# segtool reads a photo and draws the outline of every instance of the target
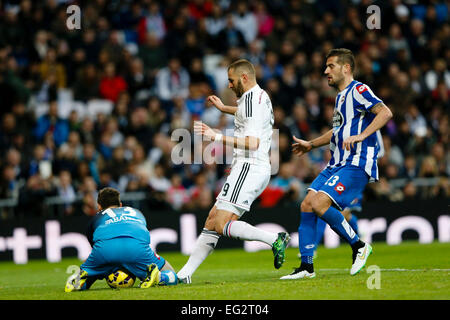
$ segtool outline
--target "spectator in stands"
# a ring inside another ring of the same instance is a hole
[[[209,35],[213,37],[213,38],[217,36],[220,31],[224,28],[226,23],[225,20],[223,13],[222,7],[216,2],[214,2],[211,9],[211,14],[205,17],[205,23],[206,29]]]
[[[110,139],[109,143],[112,148],[115,148],[123,144],[124,138],[124,137],[123,133],[119,130],[119,125],[117,119],[114,117],[108,117],[106,121],[105,126],[103,130],[109,134],[110,135]]]
[[[450,164],[449,160],[450,155],[448,153],[446,154],[445,148],[443,144],[444,143],[438,142],[433,145],[431,150],[431,154],[435,160],[438,170],[438,175],[441,176],[445,176],[449,177],[450,175]]]
[[[151,144],[151,140],[154,134],[153,130],[149,123],[151,121],[149,120],[150,116],[147,108],[142,107],[138,107],[133,110],[130,117],[130,121],[126,134],[129,136],[134,136],[139,144],[140,144],[144,147],[145,151],[149,150]]]
[[[45,150],[45,146],[41,144],[38,144],[34,146],[33,150],[33,154],[27,166],[25,174],[27,178],[33,175],[38,174],[40,169],[40,165],[42,161],[47,161],[49,162],[51,168],[51,160],[50,162],[48,158],[46,158]]]
[[[150,187],[155,191],[157,192],[166,193],[169,189],[171,187],[171,183],[169,179],[167,178],[167,174],[164,169],[164,167],[160,164],[156,164],[154,168],[154,174],[150,177],[149,182]]]
[[[254,12],[257,23],[258,29],[258,37],[264,38],[265,37],[271,34],[275,23],[275,19],[274,18],[267,10],[267,9],[266,5],[264,1],[257,1],[255,5],[255,10]]]
[[[141,144],[137,144],[135,148],[133,150],[133,156],[132,161],[135,166],[135,172],[139,175],[145,176],[148,182],[150,178],[151,178],[155,176],[155,167],[154,165],[147,156],[144,148]]]
[[[150,1],[147,8],[147,11],[141,19],[138,26],[138,35],[139,43],[143,43],[146,37],[149,33],[153,34],[156,38],[156,39],[161,40],[165,37],[167,30],[165,22],[160,10],[160,7],[157,1]]]
[[[154,78],[159,70],[160,69],[166,66],[167,56],[166,49],[162,46],[160,41],[155,34],[151,33],[147,33],[145,36],[145,40],[139,47],[138,52],[138,56],[142,61],[145,71],[149,77]]]
[[[182,180],[181,176],[177,174],[173,174],[170,180],[171,184],[166,193],[166,201],[171,205],[174,210],[179,210],[183,208],[188,203],[190,199],[188,193],[186,189],[182,184]]]
[[[116,74],[116,68],[113,62],[108,62],[105,66],[102,79],[101,79],[99,87],[99,91],[101,96],[102,97],[113,102],[117,102],[120,93],[127,89],[127,84],[122,76]]]
[[[82,40],[80,45],[79,46],[84,52],[87,65],[92,65],[96,63],[97,61],[100,50],[99,42],[97,38],[97,35],[95,30],[91,28],[87,28],[82,34]]]
[[[69,171],[72,175],[72,173],[76,173],[77,165],[80,158],[77,158],[76,152],[76,148],[60,148],[56,150],[56,155],[52,162],[48,163],[53,165],[49,167],[56,173],[60,172],[62,170]]]
[[[225,26],[217,35],[215,43],[215,51],[222,54],[227,51],[231,48],[235,47],[240,48],[245,48],[247,44],[244,36],[241,30],[236,27],[232,14],[226,14]]]
[[[109,170],[112,176],[112,180],[116,182],[118,182],[121,176],[125,174],[126,173],[127,165],[128,161],[125,158],[125,151],[123,146],[118,146],[113,150],[112,159],[108,161],[105,165],[105,169],[103,170]]]
[[[190,79],[187,70],[183,67],[181,65],[179,58],[175,57],[171,57],[168,63],[168,66],[163,68],[157,73],[155,81],[156,81],[156,92],[158,97],[164,102],[170,102],[173,98],[178,97],[187,98],[189,94],[189,89]]]
[[[26,175],[26,169],[25,171],[22,155],[18,150],[14,148],[10,148],[6,153],[5,162],[4,164],[11,166],[14,170],[15,179],[19,179],[25,177]]]
[[[103,158],[100,153],[96,150],[95,145],[91,143],[85,143],[83,146],[83,154],[81,160],[87,163],[88,165],[89,171],[89,175],[94,179],[95,183],[99,183],[99,173],[102,169],[104,164]]]
[[[19,191],[18,207],[17,210],[18,214],[24,216],[40,216],[40,217],[48,215],[47,204],[42,200],[49,196],[53,196],[57,193],[49,180],[41,177],[40,174],[35,174],[27,179],[26,183]]]
[[[173,142],[170,137],[163,133],[159,132],[153,138],[153,146],[148,153],[148,158],[153,164],[160,163],[164,163],[166,168],[172,167],[171,160],[171,154],[175,144],[174,140]]]
[[[79,72],[76,80],[74,84],[74,99],[86,102],[92,99],[98,98],[100,93],[99,92],[99,77],[96,68],[94,64],[88,64],[82,68]]]
[[[108,167],[106,168],[100,172],[100,182],[98,186],[99,191],[100,190],[106,187],[111,187],[116,189],[118,188],[118,184],[113,180],[113,175],[112,173],[114,172],[115,168],[111,167]]]
[[[205,93],[209,94],[211,91],[216,89],[216,86],[213,77],[212,77],[204,71],[203,64],[203,60],[198,57],[194,57],[191,61],[188,70],[190,79],[190,83],[195,85],[199,85],[201,90]]]
[[[422,161],[419,171],[418,176],[421,177],[437,177],[439,173],[439,170],[437,165],[436,160],[433,156],[426,156]]]
[[[199,172],[194,178],[194,185],[189,188],[188,191],[190,199],[189,203],[186,206],[192,210],[195,209],[204,209],[204,210],[208,209],[213,199],[213,194],[212,190],[208,187],[206,174],[203,172]]]
[[[408,111],[405,116],[405,119],[408,123],[411,134],[421,137],[425,136],[427,132],[427,126],[425,118],[423,116],[418,109],[416,105],[412,104],[408,107]]]
[[[272,51],[268,51],[265,55],[265,60],[263,64],[262,65],[263,76],[262,81],[265,82],[271,79],[277,78],[281,77],[281,76],[283,72],[283,68],[281,64],[279,63],[278,59],[278,55],[276,52]]]
[[[37,60],[42,60],[46,57],[49,47],[50,37],[50,33],[43,29],[40,29],[35,33],[34,42],[31,49],[32,51],[32,56],[31,54],[32,59]]]
[[[413,181],[408,181],[403,188],[403,200],[405,200],[405,201],[417,199],[417,188],[414,183]]]
[[[134,99],[145,99],[148,95],[149,88],[151,88],[153,83],[153,79],[150,73],[145,72],[144,66],[142,60],[136,57],[131,60],[127,76],[125,79],[128,86],[128,91],[130,96]]]
[[[190,113],[192,115],[193,119],[200,119],[202,116],[205,109],[206,100],[206,96],[203,92],[201,86],[197,84],[191,84],[189,87],[189,95],[185,101],[185,105],[187,109]]]
[[[16,118],[13,113],[5,113],[3,116],[0,131],[0,146],[1,150],[5,150],[11,147],[12,147],[13,142],[13,138],[16,133]]]
[[[155,96],[151,96],[147,103],[148,119],[147,123],[152,130],[152,131],[156,132],[160,131],[167,118],[167,114],[165,109],[162,108],[161,101]],[[178,99],[184,100],[181,97],[177,97],[172,100],[174,101]]]
[[[440,198],[447,199],[450,195],[450,185],[448,177],[440,177],[438,183],[434,186],[432,186],[428,196],[431,198]]]
[[[56,146],[58,147],[67,140],[69,133],[69,129],[67,121],[59,117],[58,112],[58,102],[55,100],[50,102],[48,112],[49,113],[45,114],[38,119],[35,127],[33,132],[35,137],[36,137],[37,141],[42,142],[46,134],[50,134],[52,137]]]
[[[14,198],[18,198],[19,185],[14,168],[12,165],[4,165],[1,169],[0,192],[0,199]]]
[[[91,117],[87,116],[85,116],[81,122],[81,125],[79,131],[82,144],[87,143],[95,143],[95,125],[94,121]]]
[[[272,188],[280,188],[283,192],[283,197],[282,201],[290,203],[298,203],[300,196],[304,193],[300,182],[294,175],[294,167],[293,163],[289,162],[285,162],[281,164],[279,174],[275,178],[274,177],[270,183]]]
[[[234,24],[238,30],[242,33],[247,44],[255,40],[258,33],[258,25],[256,17],[253,11],[249,10],[247,2],[238,2],[235,12],[233,14],[233,18]]]
[[[417,163],[416,158],[413,154],[409,154],[405,156],[404,165],[402,172],[400,172],[400,177],[406,178],[409,179],[413,179],[417,177],[417,171],[418,173],[417,167]]]
[[[37,102],[46,103],[51,103],[51,101],[53,101],[57,99],[57,92],[58,90],[56,80],[56,74],[52,72],[48,74],[46,78],[40,79],[40,80],[36,85],[36,95],[35,95]]]
[[[59,150],[64,150],[69,149],[73,151],[76,159],[81,159],[83,151],[83,147],[81,143],[81,140],[80,135],[78,131],[70,131],[69,134],[67,141],[60,146]]]
[[[199,59],[203,60],[204,54],[204,50],[198,40],[197,33],[193,30],[189,30],[185,35],[183,48],[180,50],[179,55],[181,65],[188,71],[191,66],[191,64],[194,59]]]
[[[63,64],[59,63],[57,60],[57,56],[56,49],[50,46],[46,52],[45,59],[40,65],[40,72],[42,79],[47,79],[51,75],[55,75],[56,84],[57,88],[65,88],[67,83],[67,77],[66,70]]]
[[[214,1],[208,0],[192,0],[194,1],[189,1],[188,6],[189,11],[190,15],[193,19],[198,20],[204,18],[212,13],[212,10]]]
[[[427,72],[426,72],[424,76],[426,85],[428,90],[430,91],[434,90],[437,86],[440,79],[442,79],[445,83],[447,88],[450,88],[450,71],[448,70],[447,65],[444,59],[438,58],[440,59],[435,60],[433,66],[434,67]]]
[[[92,177],[88,176],[84,178],[83,183],[80,187],[79,191],[80,191],[82,199],[82,203],[81,210],[84,215],[91,216],[95,215],[98,211],[98,207],[96,199],[97,199],[97,185]]]
[[[110,30],[107,39],[102,46],[101,50],[108,58],[108,62],[111,62],[114,66],[118,66],[122,57],[123,49],[123,42],[121,38],[121,32],[118,30]],[[104,66],[108,68],[108,65]],[[108,71],[105,72],[108,73]]]
[[[36,120],[34,114],[26,107],[25,103],[19,102],[12,105],[12,112],[15,118],[15,122],[14,129],[16,136],[20,134],[23,138],[26,145],[26,150],[23,151],[28,154],[29,145],[33,143],[32,138],[32,130]],[[14,136],[13,139],[14,142]]]
[[[72,184],[72,180],[71,173],[66,170],[62,170],[59,174],[59,178],[57,182],[57,193],[60,198],[64,201],[63,208],[64,215],[72,215],[74,211],[73,203],[76,199],[76,192]]]
[[[251,62],[254,66],[260,67],[260,66],[264,61],[265,56],[264,49],[264,45],[263,41],[259,39],[255,39],[255,40],[248,44],[248,50],[245,54],[245,59],[246,59]]]
[[[172,57],[176,57],[179,53],[183,46],[184,42],[185,35],[188,28],[188,21],[189,17],[181,14],[177,14],[174,18],[172,27],[168,31],[164,39],[164,46],[168,56]]]

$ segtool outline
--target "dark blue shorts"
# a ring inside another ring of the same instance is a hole
[[[365,187],[369,181],[369,177],[363,168],[358,167],[356,166],[349,165],[345,166],[332,168],[325,168],[312,183],[308,189],[318,192],[322,192],[328,195],[335,205],[336,205],[340,211],[347,207],[351,206],[352,201],[362,196]]]
[[[155,262],[160,270],[164,266],[165,262],[164,258],[156,255],[150,247],[148,242],[140,241],[136,239],[128,237],[119,237],[117,238],[97,241],[94,246],[88,258],[81,266],[82,269],[88,272],[88,277],[95,277],[100,278],[105,277],[121,268],[125,268],[141,280],[145,279],[149,265]]]

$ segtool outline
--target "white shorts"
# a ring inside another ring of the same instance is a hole
[[[256,198],[261,194],[270,182],[270,166],[268,167],[252,164],[245,162],[237,162],[232,168],[217,198],[216,205],[217,209],[231,212],[241,217],[245,212],[250,210],[251,205]]]

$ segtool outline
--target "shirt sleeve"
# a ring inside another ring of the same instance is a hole
[[[367,110],[368,110],[378,103],[382,102],[382,100],[378,98],[368,86],[364,84],[361,83],[356,85],[356,87],[354,91],[354,96],[357,101]]]

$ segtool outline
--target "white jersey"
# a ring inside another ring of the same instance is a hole
[[[272,104],[267,93],[258,86],[260,85],[256,85],[244,93],[241,98],[237,100],[238,104],[238,108],[235,114],[234,125],[235,123],[234,136],[242,138],[248,136],[256,137],[260,140],[258,149],[253,151],[235,148],[233,155],[233,163],[244,161],[253,164],[261,165],[270,167],[270,159],[269,154],[273,132],[272,127],[274,123]]]

